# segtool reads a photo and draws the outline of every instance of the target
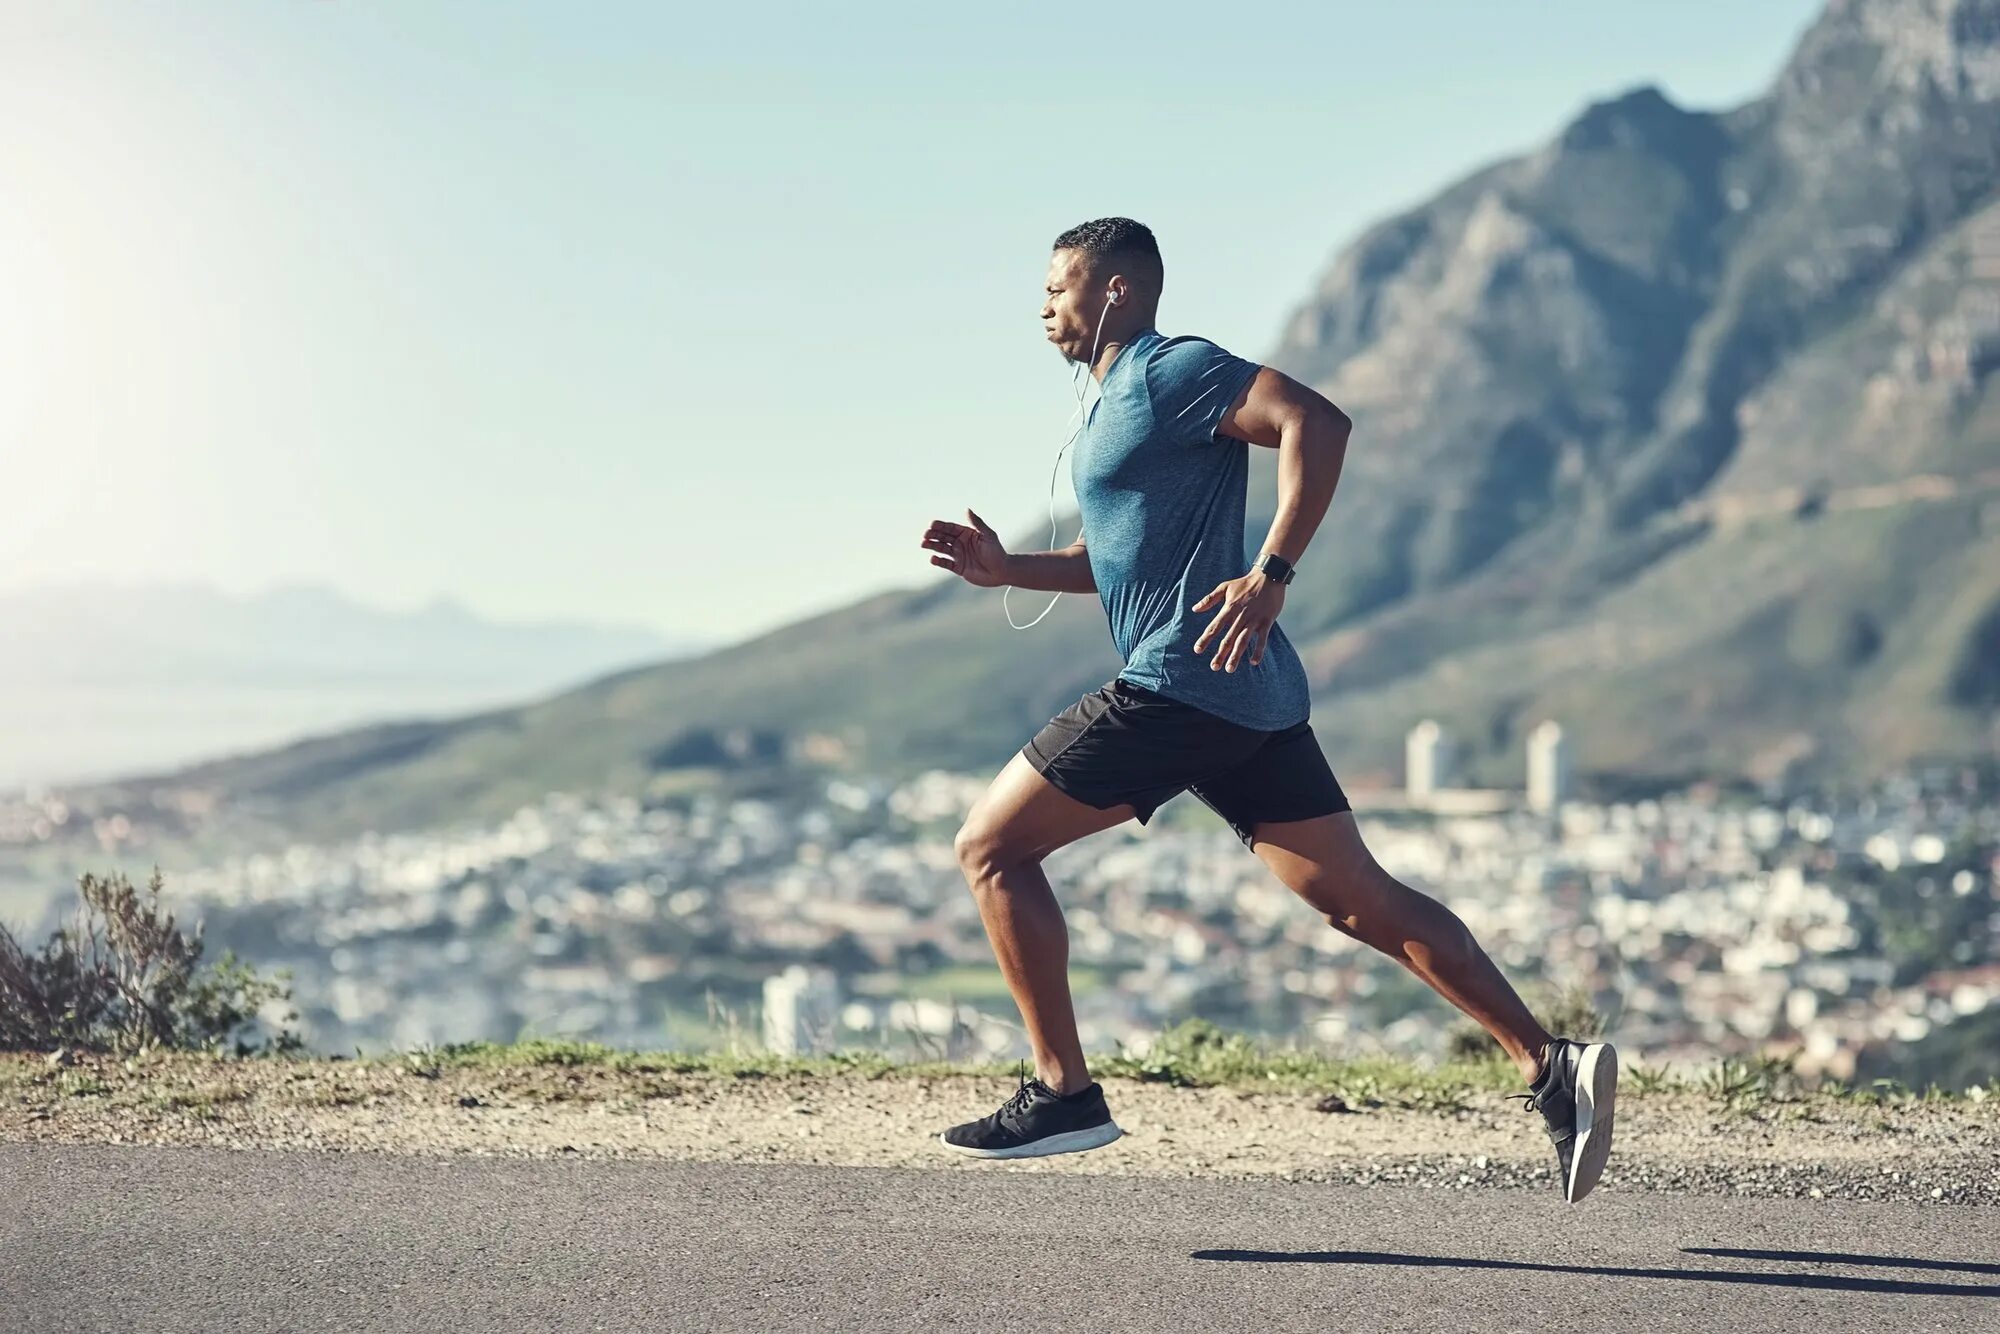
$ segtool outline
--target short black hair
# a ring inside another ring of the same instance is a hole
[[[1074,249],[1088,256],[1092,272],[1100,274],[1108,263],[1115,267],[1119,261],[1136,262],[1135,266],[1157,286],[1163,277],[1163,263],[1153,232],[1143,224],[1126,217],[1107,217],[1084,222],[1068,229],[1056,238],[1051,252]]]

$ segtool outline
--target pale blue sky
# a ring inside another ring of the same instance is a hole
[[[1763,90],[1817,6],[1807,0],[1130,6],[811,5],[267,0],[214,3],[0,0],[0,587],[93,578],[205,580],[239,592],[310,580],[398,609],[449,594],[494,617],[640,621],[677,635],[732,639],[888,586],[948,579],[916,544],[926,522],[974,508],[1008,535],[1044,523],[1047,481],[1069,407],[1067,371],[1035,320],[1050,239],[1076,220],[1122,212],[1156,229],[1170,275],[1159,323],[1259,357],[1331,254],[1368,222],[1418,201],[1470,168],[1541,142],[1587,102],[1651,81],[1690,106],[1730,106]]]

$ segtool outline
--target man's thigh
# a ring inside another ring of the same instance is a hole
[[[1327,761],[1308,722],[1274,733],[1242,763],[1190,786],[1195,796],[1222,817],[1248,849],[1258,853],[1263,830],[1290,830],[1332,854],[1343,842],[1328,818],[1350,814],[1345,829],[1352,830],[1351,805]],[[1350,835],[1357,848],[1359,835]]]
[[[1260,821],[1252,827],[1253,852],[1283,881],[1305,895],[1309,889],[1333,889],[1373,878],[1381,869],[1363,841],[1351,810],[1297,821]]]
[[[1258,822],[1252,832],[1252,851],[1286,885],[1339,928],[1353,933],[1357,927],[1389,927],[1407,918],[1414,894],[1380,866],[1362,839],[1351,810],[1304,820]]]
[[[1056,849],[1095,832],[1116,826],[1136,814],[1129,802],[1102,808],[1094,807],[1057,789],[1021,753],[1017,751],[972,808],[957,841],[961,856],[1002,857],[1012,861],[1039,860]]]

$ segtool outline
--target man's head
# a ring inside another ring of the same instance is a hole
[[[1107,346],[1154,324],[1163,278],[1163,265],[1154,236],[1147,227],[1126,217],[1109,217],[1086,222],[1065,231],[1054,242],[1041,313],[1048,339],[1072,362],[1090,357],[1094,339]],[[1098,335],[1100,315],[1104,318],[1102,336]]]

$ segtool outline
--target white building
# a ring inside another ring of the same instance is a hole
[[[1450,783],[1453,757],[1450,738],[1434,720],[1426,719],[1410,730],[1406,738],[1406,790],[1411,803],[1420,805]]]
[[[1571,750],[1562,728],[1552,720],[1544,720],[1530,732],[1527,742],[1527,794],[1529,807],[1538,812],[1553,812],[1569,797],[1571,786]]]
[[[764,1047],[772,1053],[783,1055],[827,1054],[836,1048],[842,1007],[842,998],[837,975],[830,969],[795,964],[764,981],[763,996]]]

